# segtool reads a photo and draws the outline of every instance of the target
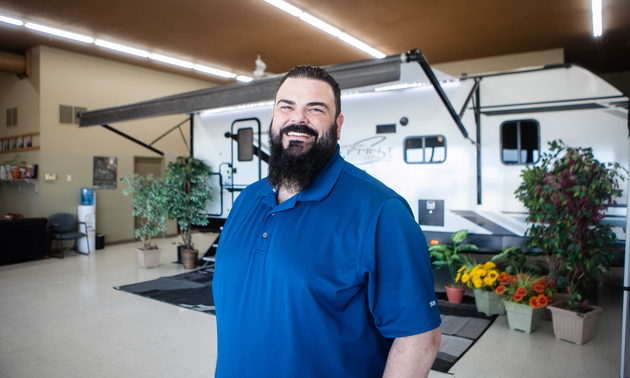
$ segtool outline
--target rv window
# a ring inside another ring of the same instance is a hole
[[[540,149],[539,126],[538,122],[534,120],[520,120],[518,121],[512,121],[504,122],[501,126],[501,157],[504,164],[536,164],[540,159]]]
[[[442,136],[420,136],[406,138],[404,143],[405,147],[405,161],[409,164],[417,164],[422,163],[426,164],[435,163],[441,163],[445,161],[446,157],[446,147],[445,138]]]

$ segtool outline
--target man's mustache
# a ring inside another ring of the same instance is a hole
[[[306,125],[301,124],[297,125],[295,124],[291,124],[293,125],[288,125],[282,128],[280,131],[281,134],[285,134],[289,132],[297,132],[305,134],[316,137],[318,137],[318,132],[312,128]]]

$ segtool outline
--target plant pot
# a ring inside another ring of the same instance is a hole
[[[160,256],[161,249],[156,249],[146,250],[137,248],[136,251],[137,251],[138,263],[142,268],[154,268],[159,266]]]
[[[531,306],[514,302],[504,301],[504,303],[507,315],[508,325],[510,329],[522,331],[529,334],[538,328],[542,313],[543,308],[532,308]]]
[[[553,327],[554,333],[556,338],[572,342],[580,346],[594,337],[595,330],[596,326],[597,314],[602,311],[602,307],[592,306],[594,309],[585,313],[579,313],[559,307],[563,302],[547,306],[552,313]]]
[[[16,180],[21,178],[21,171],[19,167],[14,167],[11,171],[11,173],[12,179]]]
[[[182,254],[182,262],[185,269],[194,269],[197,267],[198,255],[198,250],[183,249]]]
[[[480,289],[474,289],[475,300],[477,309],[477,311],[483,313],[487,316],[497,315],[501,315],[505,313],[505,307],[498,294],[493,291],[487,291]]]
[[[448,285],[445,285],[447,297],[449,302],[454,303],[461,303],[461,302],[464,296],[465,288],[466,287],[452,287]]]
[[[570,299],[569,295],[564,293],[559,293],[555,295],[554,294],[552,301],[548,304],[551,305],[558,304],[562,302],[564,302]],[[542,318],[544,320],[552,320],[552,315],[548,305],[543,311]]]

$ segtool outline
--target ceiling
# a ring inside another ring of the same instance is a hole
[[[388,55],[419,47],[432,64],[510,54],[564,48],[565,62],[576,63],[598,73],[630,71],[630,0],[604,0],[604,32],[601,38],[592,37],[590,0],[400,0],[378,1],[352,0],[290,0],[292,4],[364,42]],[[299,64],[327,65],[367,59],[372,57],[261,0],[53,0],[0,0],[0,13],[181,59],[251,76],[257,54],[261,54],[269,72],[282,73]],[[22,54],[31,47],[44,45],[193,77],[222,84],[232,81],[105,49],[44,34],[21,27],[0,23],[0,51]]]

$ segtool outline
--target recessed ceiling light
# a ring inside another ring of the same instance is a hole
[[[142,57],[149,57],[150,53],[146,51],[110,42],[98,39],[95,42],[96,45],[106,48],[134,55]]]
[[[594,37],[599,37],[602,35],[603,27],[602,0],[592,0],[592,13],[593,33]]]
[[[69,39],[75,40],[81,42],[90,44],[94,42],[94,39],[90,37],[76,33],[66,31],[37,24],[29,22],[24,25],[24,26],[30,29],[50,34]]]
[[[162,62],[169,64],[178,66],[186,68],[193,68],[195,64],[191,62],[186,61],[170,57],[159,54],[151,53],[149,56],[150,59]]]
[[[22,26],[23,24],[24,23],[20,20],[13,18],[5,16],[0,15],[0,21],[18,26]]]

